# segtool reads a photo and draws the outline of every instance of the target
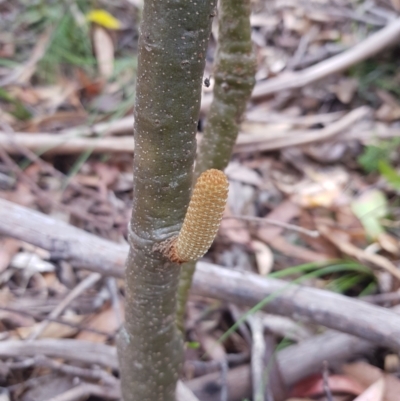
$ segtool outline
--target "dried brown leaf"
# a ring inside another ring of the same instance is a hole
[[[226,358],[226,354],[224,346],[214,337],[210,334],[202,332],[198,332],[199,341],[204,350],[208,356],[212,359],[216,361],[224,361]]]
[[[9,265],[14,256],[18,251],[21,245],[21,241],[11,238],[0,238],[0,273],[4,271]]]
[[[368,388],[353,401],[383,401],[383,397],[385,388],[385,382],[383,378],[372,384],[369,388]]]
[[[400,270],[388,259],[381,255],[366,252],[366,251],[357,247],[350,242],[346,241],[346,237],[345,233],[333,229],[325,225],[321,224],[317,224],[317,228],[320,233],[326,238],[334,244],[345,254],[349,256],[354,257],[363,262],[368,262],[374,266],[383,269],[391,274],[399,280],[400,280]]]
[[[328,385],[332,393],[333,392],[347,393],[349,394],[358,395],[362,393],[366,388],[361,384],[354,378],[350,376],[344,375],[330,375],[328,379]],[[305,379],[300,382],[294,387],[291,395],[294,396],[300,397],[315,396],[325,394],[323,380],[321,375],[314,375]]]
[[[268,274],[272,269],[274,261],[274,256],[271,250],[267,245],[260,241],[253,240],[251,242],[251,246],[255,252],[255,256],[258,270],[260,274],[264,276]]]
[[[95,315],[89,322],[86,326],[89,328],[96,329],[103,332],[109,333],[110,335],[114,334],[119,329],[117,317],[113,308],[110,307]],[[81,331],[76,338],[80,340],[84,340],[94,342],[103,342],[107,339],[103,335],[91,332],[85,331]]]
[[[383,371],[376,367],[369,364],[365,362],[355,362],[357,363],[348,364],[343,366],[342,369],[347,375],[354,378],[367,388],[372,385],[382,378],[385,380],[385,388],[383,400],[388,401],[398,401],[400,392],[400,380],[392,375],[385,375]]]
[[[113,41],[110,35],[107,30],[97,25],[93,28],[93,40],[95,52],[98,64],[99,71],[101,76],[105,78],[109,78],[113,74],[114,64],[114,46]]]

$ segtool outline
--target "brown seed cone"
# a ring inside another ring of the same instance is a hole
[[[227,200],[229,183],[226,176],[222,171],[215,169],[211,169],[202,173],[198,179],[195,186],[182,227],[177,239],[172,248],[174,258],[181,262],[196,261],[205,254],[210,247],[217,233],[220,224]]]

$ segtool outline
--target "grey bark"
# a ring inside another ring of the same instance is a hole
[[[400,350],[400,316],[384,308],[368,304],[362,301],[326,291],[288,283],[281,280],[261,277],[255,274],[230,270],[199,261],[194,280],[194,291],[203,295],[251,307],[271,296],[270,301],[264,305],[263,310],[317,323],[336,330],[355,335],[378,344]],[[123,262],[128,251],[127,247],[103,239],[45,215],[4,200],[0,198],[0,233],[31,243],[49,251],[55,256],[78,261],[81,266],[106,275],[120,277],[124,275]]]

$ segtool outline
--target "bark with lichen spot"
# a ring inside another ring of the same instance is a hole
[[[215,0],[145,0],[140,31],[137,88],[134,131],[135,141],[133,211],[130,226],[130,250],[126,263],[126,322],[118,337],[118,351],[121,371],[123,401],[174,401],[176,384],[182,360],[183,343],[176,325],[176,298],[180,269],[179,265],[172,263],[153,251],[154,245],[176,235],[180,228],[188,205],[193,178],[192,173],[196,149],[195,137],[200,104],[200,94],[206,52]]]
[[[250,18],[250,0],[220,0],[218,13],[219,23],[219,34],[214,73],[215,83],[213,94],[213,99],[210,109],[208,120],[200,146],[195,171],[195,177],[199,176],[202,172],[211,168],[225,169],[229,161],[239,130],[239,126],[255,83],[256,62],[255,55],[252,48]],[[179,283],[178,304],[178,325],[182,330],[185,307],[195,268],[195,263],[187,263],[182,266],[181,278]]]

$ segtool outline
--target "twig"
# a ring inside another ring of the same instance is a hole
[[[113,376],[104,370],[96,368],[97,369],[91,369],[83,368],[76,366],[69,365],[56,361],[50,359],[43,355],[38,355],[33,358],[33,362],[35,366],[46,367],[60,372],[70,376],[79,377],[86,379],[93,380],[98,380],[109,386],[114,386],[119,385],[119,381]]]
[[[87,383],[83,383],[61,394],[46,400],[47,401],[76,401],[87,398],[90,396],[95,396],[107,399],[120,399],[121,396],[119,387],[111,387],[103,386]]]
[[[262,224],[268,224],[284,228],[302,233],[311,237],[316,238],[320,236],[319,232],[314,230],[309,230],[299,226],[287,223],[276,220],[260,217],[249,216],[235,215],[223,217],[223,219],[235,219],[253,222],[256,222]]]
[[[333,401],[332,393],[330,389],[329,382],[329,378],[328,363],[329,362],[325,361],[323,363],[322,375],[323,379],[323,384],[324,390],[327,400],[328,401]]]
[[[286,387],[291,387],[292,385],[314,373],[320,373],[322,364],[324,360],[328,360],[334,363],[342,363],[347,360],[360,355],[372,353],[375,348],[371,343],[360,340],[355,337],[333,331],[329,331],[324,334],[315,336],[296,345],[290,346],[276,353],[276,361],[282,374],[282,378]],[[252,393],[251,378],[251,369],[249,365],[244,365],[230,370],[228,376],[228,389],[231,396],[230,401],[241,401],[246,398],[250,398]],[[188,381],[187,384],[197,396],[198,398],[210,401],[220,401],[220,373],[216,372]]]
[[[370,343],[348,335],[331,331],[315,336],[296,345],[289,346],[277,353],[277,360],[286,386],[290,386],[309,375],[320,371],[321,364],[325,360],[340,362],[357,355],[373,352],[374,346]],[[9,358],[34,357],[38,355],[44,355],[48,357],[59,358],[91,365],[95,364],[114,369],[118,369],[117,359],[115,347],[99,343],[93,343],[79,340],[61,339],[48,339],[44,340],[35,340],[29,343],[16,340],[0,341],[0,356]],[[228,371],[228,390],[232,398],[241,400],[251,395],[251,388],[250,369],[248,364]],[[215,385],[211,387],[214,391],[208,398],[204,396],[204,388],[210,388],[209,383],[219,382],[221,375],[219,371],[190,381],[185,384],[201,399],[206,399],[210,401],[220,401],[220,392],[215,390]],[[301,360],[301,365],[297,362]]]
[[[73,328],[77,329],[79,331],[85,331],[90,332],[108,337],[111,335],[107,332],[84,326],[63,320],[59,318],[53,318],[49,316],[45,317],[34,313],[4,306],[0,306],[0,310],[8,311],[10,312],[28,316],[36,320],[41,321],[46,320],[50,322],[54,322],[63,325]]]
[[[39,355],[43,355],[54,358],[61,358],[70,361],[80,362],[92,365],[98,365],[114,369],[118,369],[117,355],[115,347],[103,344],[73,339],[42,339],[29,341],[10,340],[0,341],[0,357],[35,357]]]
[[[226,359],[224,359],[220,361],[221,371],[221,392],[220,401],[228,401],[228,395],[229,395],[227,382],[228,368],[228,363]]]
[[[106,280],[107,287],[110,294],[113,309],[116,317],[117,327],[120,327],[123,323],[122,308],[120,298],[119,300],[118,288],[116,280],[114,277],[107,277]]]
[[[220,361],[214,360],[209,360],[205,361],[201,360],[189,360],[184,362],[184,370],[186,374],[186,377],[190,378],[195,377],[202,376],[209,373],[221,371],[221,365]],[[238,354],[234,353],[226,354],[226,360],[229,368],[244,364],[249,362],[250,357],[249,353],[247,351]]]
[[[344,70],[357,63],[369,58],[398,41],[400,33],[400,19],[399,17],[384,28],[373,34],[358,44],[342,53],[304,70],[296,72],[289,72],[283,73],[279,76],[257,84],[252,95],[252,99],[258,99],[284,90],[300,88],[323,78],[327,76]]]
[[[363,106],[349,112],[345,116],[321,129],[296,131],[292,131],[289,133],[279,137],[275,137],[263,135],[239,135],[236,145],[233,153],[274,150],[290,146],[296,146],[318,141],[326,140],[342,132],[350,127],[358,121],[370,114],[371,110],[367,106]]]
[[[134,141],[131,136],[127,136],[111,138],[106,137],[98,138],[84,138],[62,134],[56,135],[49,133],[33,133],[16,132],[12,134],[0,131],[0,146],[6,151],[11,154],[17,154],[21,153],[17,148],[24,147],[32,151],[53,154],[75,154],[89,149],[96,153],[104,152],[109,153],[132,153],[135,148]],[[338,134],[347,129],[359,120],[367,116],[371,111],[366,107],[361,107],[350,112],[338,120],[331,122],[331,116],[324,121],[328,125],[322,129],[300,130],[294,130],[282,135],[277,136],[275,132],[270,132],[266,135],[252,134],[239,134],[234,149],[234,153],[275,150],[285,147],[305,144],[328,139]]]
[[[400,316],[383,308],[341,295],[322,290],[295,285],[281,280],[261,278],[255,274],[230,270],[199,261],[194,282],[194,291],[198,294],[242,305],[253,306],[262,301],[264,305],[263,309],[287,316],[293,316],[368,339],[400,350]],[[0,198],[0,232],[33,244],[53,252],[56,251],[65,258],[77,259],[97,270],[100,274],[123,276],[123,263],[127,253],[127,247],[102,239],[70,225],[4,200]],[[376,323],[371,327],[371,319]]]
[[[364,300],[363,301],[372,303],[377,304],[384,304],[390,302],[396,302],[400,301],[400,292],[398,289],[397,291],[388,293],[384,293],[371,295],[361,297],[360,299]]]
[[[98,273],[92,273],[79,283],[56,307],[49,315],[50,318],[57,318],[65,309],[68,305],[85,291],[94,285],[98,281],[103,277]],[[43,332],[46,328],[50,322],[46,319],[39,324],[31,333],[26,340],[33,340],[39,337]]]
[[[220,299],[240,305],[253,307],[261,301],[264,310],[309,321],[352,334],[396,349],[400,349],[400,316],[383,308],[341,295],[322,290],[300,286],[275,279],[265,279],[251,273],[230,270],[199,261],[194,281],[194,292],[204,296]],[[123,275],[123,264],[127,254],[127,246],[113,243],[95,236],[77,228],[44,215],[4,200],[0,199],[0,233],[14,237],[59,254],[61,257],[77,260],[102,274],[120,277]],[[371,325],[371,319],[375,324]]]
[[[317,26],[313,25],[307,33],[301,37],[298,47],[296,51],[291,60],[288,62],[286,70],[292,71],[293,70],[297,67],[306,52],[310,42],[314,39],[314,37],[318,34],[319,30]]]
[[[198,263],[193,284],[193,293],[204,296],[219,299],[250,307],[257,305],[257,309],[262,309],[271,312],[319,324],[351,334],[357,335],[365,339],[379,343],[383,343],[397,350],[400,349],[400,316],[386,309],[365,303],[361,301],[326,291],[297,285],[274,279],[263,279],[251,273],[228,270],[206,263]],[[371,328],[371,319],[376,323]],[[387,319],[392,319],[389,323]],[[394,323],[395,319],[399,323]]]
[[[86,125],[77,127],[70,128],[63,130],[59,133],[60,135],[69,136],[83,137],[92,136],[100,136],[104,137],[112,135],[116,135],[124,133],[131,133],[133,128],[134,120],[134,116],[128,116],[123,118],[116,120],[105,122],[98,123],[91,126]]]
[[[279,337],[286,338],[295,342],[299,342],[312,337],[312,331],[300,324],[296,322],[292,319],[282,316],[278,316],[273,314],[267,314],[263,313],[263,323],[264,327],[268,332],[273,334]]]
[[[0,144],[4,150],[10,153],[19,153],[14,144],[25,147],[35,152],[50,154],[75,154],[89,149],[94,153],[98,153],[102,152],[109,153],[117,153],[125,152],[132,153],[134,150],[134,141],[132,136],[91,138],[79,137],[75,134],[60,134],[56,135],[48,133],[30,133],[16,132],[12,134],[12,143],[8,135],[0,132]]]
[[[264,328],[261,317],[256,314],[246,317],[251,329],[252,335],[252,346],[251,365],[252,375],[253,401],[264,401],[264,389],[265,385],[264,380],[264,372],[265,368],[264,363],[265,350],[266,348],[264,336]],[[266,399],[266,401],[274,401],[269,399],[270,400]]]

